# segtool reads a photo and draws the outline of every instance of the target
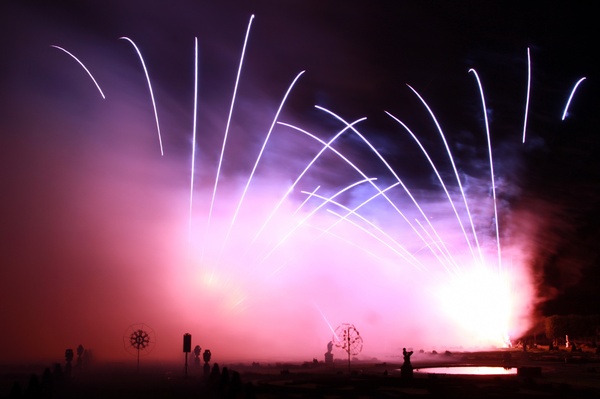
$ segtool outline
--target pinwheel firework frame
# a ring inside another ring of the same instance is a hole
[[[155,340],[155,335],[153,330],[148,325],[141,323],[130,325],[123,335],[123,341],[125,349],[128,353],[137,356],[137,367],[139,372],[139,359],[142,352],[145,355],[149,354],[154,348]]]
[[[363,347],[363,341],[359,332],[353,324],[343,323],[337,327],[334,333],[333,340],[332,340],[335,346],[344,350],[348,355],[348,366],[350,369],[350,358],[360,353]]]

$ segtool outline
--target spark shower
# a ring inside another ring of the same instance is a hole
[[[391,154],[364,116],[344,117],[344,106],[334,109],[314,103],[313,113],[321,123],[306,122],[286,108],[310,71],[298,71],[281,91],[278,106],[260,112],[262,132],[236,121],[252,101],[252,92],[240,88],[245,79],[244,58],[251,38],[252,16],[241,45],[237,75],[221,85],[232,93],[226,123],[203,120],[199,100],[202,96],[198,66],[198,38],[189,49],[195,56],[189,86],[189,125],[185,140],[168,139],[169,130],[161,125],[160,93],[153,91],[153,64],[144,62],[144,48],[136,45],[135,38],[121,37],[135,48],[129,55],[139,61],[139,74],[146,82],[145,93],[137,98],[155,122],[155,132],[136,133],[136,139],[147,143],[159,134],[151,170],[169,169],[172,181],[159,187],[177,209],[149,211],[161,222],[166,218],[171,229],[164,237],[169,264],[162,281],[152,289],[164,292],[184,323],[212,333],[211,349],[235,347],[229,358],[250,359],[266,358],[301,359],[320,356],[332,334],[332,327],[348,321],[361,329],[365,356],[398,357],[402,347],[430,349],[502,346],[528,329],[534,298],[527,235],[516,227],[519,221],[496,193],[511,185],[494,162],[494,132],[489,128],[484,81],[474,69],[464,72],[481,96],[472,98],[480,111],[476,116],[486,156],[470,159],[455,156],[456,143],[419,87],[406,86],[421,111],[424,123],[412,126],[399,112],[380,110],[389,122],[386,141],[396,137],[406,140],[401,149],[420,161],[415,168],[398,168],[393,160],[403,154]],[[105,104],[111,103],[111,93],[94,74],[95,65],[79,59],[74,51],[51,44],[71,57],[72,79],[84,79],[75,68],[84,67],[89,83],[89,96],[95,95],[94,83]],[[524,114],[522,137],[515,135],[515,147],[526,140],[529,85],[522,95]],[[161,344],[161,327],[173,320],[165,310],[152,324],[157,332],[157,349]],[[533,71],[527,50],[529,71],[523,71],[524,82]],[[144,162],[132,163],[137,168],[144,168]],[[111,118],[109,111],[96,117]],[[422,141],[422,132],[431,135]],[[129,116],[126,123],[136,126]],[[188,143],[183,151],[180,141]]]

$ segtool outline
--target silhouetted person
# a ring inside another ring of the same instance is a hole
[[[218,363],[214,363],[210,373],[208,383],[211,388],[219,387],[218,386],[218,384],[220,380],[220,376],[221,374],[220,369]]]
[[[66,349],[65,352],[65,361],[66,359],[65,375],[68,377],[72,376],[71,375],[71,363],[73,359],[74,355],[73,349]]]
[[[203,354],[203,359],[205,363],[206,363],[210,362],[211,358],[211,351],[207,349],[206,349]]]
[[[410,358],[413,353],[413,351],[408,352],[405,347],[403,350],[404,363],[401,367],[401,378],[404,379],[412,379],[413,375],[413,367],[411,363]]]
[[[194,360],[194,364],[195,366],[199,366],[200,364],[200,359],[199,357],[201,353],[201,347],[198,345],[196,345],[193,351],[195,357]]]
[[[70,348],[65,350],[65,359],[67,363],[71,363],[71,360],[72,362],[74,356],[74,352],[72,348],[71,350]]]
[[[229,372],[227,367],[225,365],[222,370],[221,372],[219,384],[219,388],[220,390],[224,390],[228,388],[230,380],[229,379]]]
[[[410,358],[413,353],[413,351],[408,352],[407,350],[406,352],[406,348],[403,348],[403,352],[404,364],[413,366],[411,364]]]
[[[205,363],[203,369],[203,375],[205,380],[209,378],[210,372],[210,367],[209,363],[211,359],[211,354],[210,350],[206,349],[203,354],[203,359]]]
[[[80,344],[77,348],[77,358],[76,367],[77,369],[81,369],[83,365],[83,356],[85,351],[84,347]]]

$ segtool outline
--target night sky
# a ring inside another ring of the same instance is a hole
[[[365,341],[364,357],[398,356],[402,346],[426,349],[498,343],[483,336],[498,326],[480,329],[472,320],[483,317],[464,303],[480,303],[496,314],[496,301],[477,297],[456,298],[454,294],[501,296],[507,280],[510,300],[499,301],[513,310],[506,331],[512,338],[526,332],[541,315],[600,313],[599,266],[600,215],[597,57],[595,53],[596,25],[592,4],[567,1],[539,2],[327,1],[172,1],[156,6],[144,1],[4,1],[0,7],[0,135],[1,222],[0,227],[0,361],[60,360],[66,348],[84,344],[101,360],[128,360],[122,339],[130,324],[145,323],[156,333],[154,359],[179,359],[183,332],[220,359],[320,359],[336,325],[349,322],[359,327]],[[367,117],[355,126],[391,167],[387,168],[357,133],[343,132],[333,147],[357,167],[327,149],[283,200],[282,196],[324,145],[297,129],[302,129],[327,142],[347,125],[314,105],[333,111],[348,123]],[[483,86],[490,131],[502,255],[498,258],[486,125],[473,67]],[[354,215],[327,230],[338,217],[396,182],[395,172],[422,207],[430,226],[399,184],[357,211],[363,218]],[[274,127],[252,181],[247,183],[283,97],[295,77],[302,71],[279,115]],[[402,121],[426,148],[458,211],[456,217],[432,167],[411,135],[393,117]],[[161,156],[154,110],[144,71],[133,45],[122,37],[133,39],[142,54],[151,82],[164,152]],[[419,96],[426,101],[443,131],[468,201],[466,206],[439,130]],[[254,14],[234,106],[231,102],[250,16]],[[190,220],[190,170],[194,125],[197,136],[192,210]],[[194,120],[194,38],[198,39],[197,124]],[[364,182],[334,198],[337,203],[318,204],[362,178],[357,168],[376,182]],[[489,286],[465,277],[490,272],[498,278]],[[106,99],[76,60],[52,44],[71,52],[90,70]],[[572,88],[582,77],[565,120],[560,120]],[[531,62],[529,107],[526,115],[529,51]],[[469,208],[475,225],[472,230],[466,213]],[[272,219],[264,221],[281,199]],[[468,249],[478,239],[482,249]],[[408,222],[390,204],[396,204]]]

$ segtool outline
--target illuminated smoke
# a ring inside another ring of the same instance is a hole
[[[515,189],[499,156],[491,176],[487,163],[480,173],[467,173],[459,166],[480,161],[456,157],[457,166],[427,155],[456,144],[455,135],[442,135],[443,141],[416,141],[424,127],[392,124],[390,129],[407,130],[428,157],[424,159],[416,145],[402,151],[416,153],[418,162],[431,167],[416,186],[412,168],[397,168],[388,160],[390,136],[376,144],[371,138],[379,133],[358,116],[343,118],[317,111],[320,124],[292,112],[302,81],[295,85],[280,115],[275,102],[290,83],[273,82],[273,99],[237,82],[228,118],[225,107],[194,96],[194,117],[188,98],[169,97],[169,81],[153,80],[154,93],[142,58],[147,86],[137,85],[142,73],[125,62],[127,51],[91,65],[110,98],[97,105],[97,94],[92,89],[89,98],[73,92],[38,92],[15,100],[25,109],[42,109],[37,120],[28,121],[29,134],[43,139],[20,144],[14,154],[29,154],[14,164],[36,168],[25,189],[19,184],[9,185],[6,198],[25,198],[27,228],[15,229],[15,236],[22,237],[48,258],[44,260],[22,251],[15,265],[44,264],[29,288],[45,299],[36,322],[22,321],[24,327],[55,331],[55,347],[38,346],[49,356],[75,339],[95,349],[99,357],[123,359],[121,336],[124,327],[138,320],[150,324],[157,332],[156,358],[179,359],[181,333],[187,331],[222,359],[311,359],[322,354],[335,326],[348,321],[358,327],[365,340],[364,355],[385,358],[397,355],[403,346],[427,349],[484,347],[501,345],[508,335],[516,337],[528,328],[536,287],[530,269],[536,244],[529,238],[543,223],[516,211],[502,196]],[[158,158],[147,135],[155,123],[162,151],[161,127],[170,150]],[[197,149],[198,164],[187,181],[191,149]],[[148,88],[154,109],[154,121],[147,120]],[[363,178],[367,181],[330,199],[343,188]],[[185,87],[211,78],[191,75]],[[200,132],[189,147],[190,124]],[[78,79],[51,71],[60,82]],[[498,210],[490,191],[498,187]],[[500,263],[500,237],[502,241],[502,269],[495,266]],[[222,136],[226,117],[227,147]],[[362,141],[354,127],[361,125]],[[25,296],[14,295],[16,300],[27,301]],[[436,121],[440,132],[445,120]],[[476,241],[478,254],[469,245]],[[162,114],[159,128],[157,108]]]

